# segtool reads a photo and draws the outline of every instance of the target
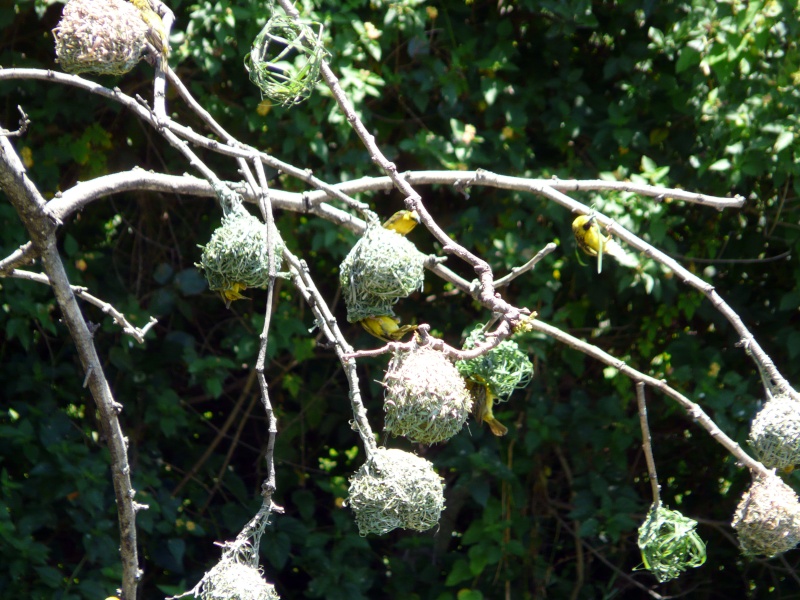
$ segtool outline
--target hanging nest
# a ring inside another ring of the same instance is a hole
[[[777,396],[766,403],[756,416],[752,422],[748,441],[756,456],[766,467],[785,469],[800,463],[800,403],[787,396]]]
[[[245,58],[245,67],[249,74],[250,80],[261,90],[262,98],[267,98],[283,106],[290,106],[298,104],[308,98],[319,80],[320,68],[327,54],[322,41],[323,26],[317,23],[305,24],[283,15],[275,15],[269,19],[255,39],[250,52]]]
[[[351,478],[347,502],[354,512],[360,535],[365,536],[371,533],[382,535],[397,528],[425,531],[437,525],[444,506],[443,481],[430,462],[413,454],[396,449],[378,448]]]
[[[354,323],[368,317],[387,315],[394,316],[392,306],[401,298],[406,297],[416,290],[421,290],[424,282],[424,255],[418,251],[414,244],[398,233],[382,227],[373,214],[368,220],[367,228],[363,236],[350,251],[340,266],[340,281],[345,293],[348,322]]]
[[[75,74],[87,72],[101,74],[119,75],[129,72],[141,59],[146,49],[146,37],[148,28],[134,5],[124,0],[70,0],[64,7],[61,19],[53,32],[55,40],[57,60],[66,72]]]
[[[646,519],[639,529],[638,543],[645,568],[652,573],[662,583],[676,578],[686,569],[699,567],[706,562],[706,545],[695,530],[697,522],[684,516],[678,511],[671,510],[659,504],[653,504]]]
[[[258,568],[237,561],[230,557],[222,559],[213,569],[206,573],[195,595],[203,600],[280,600],[280,596],[276,592],[274,586],[266,581]]]
[[[239,202],[233,204],[222,220],[220,227],[216,229],[207,245],[202,248],[201,262],[195,265],[203,269],[211,291],[236,292],[247,287],[261,287],[268,284],[270,275],[267,235],[267,225],[249,213]],[[274,251],[275,271],[280,268],[284,246],[278,231],[273,227],[271,238]]]
[[[747,555],[762,555],[770,558],[794,548],[800,543],[800,505],[797,494],[775,474],[764,477],[756,477],[738,505],[732,524],[737,533],[743,553]]]
[[[385,390],[385,430],[395,436],[402,435],[414,442],[432,444],[449,439],[461,430],[472,407],[472,400],[462,378],[450,360],[440,352],[427,347],[416,346],[410,351],[400,351],[395,354],[387,369],[383,383]]]
[[[467,360],[457,361],[456,366],[461,375],[474,382],[487,385],[497,401],[505,402],[514,390],[523,388],[528,385],[533,375],[533,366],[526,354],[520,351],[517,343],[510,340],[505,340],[490,351],[476,358]],[[470,350],[486,339],[480,324],[469,334],[462,349]]]

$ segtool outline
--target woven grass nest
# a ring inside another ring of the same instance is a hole
[[[676,578],[688,568],[697,568],[706,562],[706,546],[695,530],[697,522],[684,516],[678,511],[671,510],[660,504],[653,504],[645,521],[639,529],[638,543],[645,567],[662,583]]]
[[[274,15],[267,22],[253,42],[251,52],[245,57],[245,65],[251,81],[260,89],[263,98],[268,98],[283,106],[291,106],[300,103],[310,96],[320,77],[321,66],[327,54],[322,38],[323,29],[319,23],[305,24],[283,15]]]
[[[792,467],[800,462],[800,403],[785,395],[781,395],[769,400],[759,412],[752,422],[748,440],[756,456],[766,467],[783,469]]]
[[[260,570],[249,565],[243,564],[231,558],[227,558],[222,560],[211,570],[205,575],[200,587],[199,595],[202,600],[280,600],[280,596],[276,592],[274,586],[265,580]]]
[[[435,471],[430,462],[413,454],[396,449],[378,448],[351,478],[347,503],[353,510],[360,535],[365,536],[371,533],[382,535],[397,528],[425,531],[437,525],[444,506],[443,480]]]
[[[472,408],[472,401],[463,379],[451,361],[442,353],[427,347],[416,346],[413,350],[397,352],[388,366],[383,383],[385,390],[384,410],[385,414],[385,430],[395,436],[404,436],[414,442],[432,444],[449,439],[461,430]]]
[[[533,365],[527,355],[519,350],[518,344],[511,340],[505,340],[488,352],[476,358],[467,360],[457,361],[456,366],[461,375],[474,382],[487,385],[498,402],[506,401],[513,391],[527,386],[533,376]],[[471,349],[486,339],[481,326],[477,325],[468,336],[463,346],[465,350]]]
[[[795,548],[800,542],[800,505],[797,494],[775,474],[756,477],[737,507],[732,525],[738,536],[742,550],[745,555],[760,555],[772,557]]]
[[[417,290],[421,290],[424,282],[424,255],[418,251],[414,244],[398,233],[382,227],[375,216],[371,216],[364,234],[350,251],[340,266],[340,282],[344,291],[348,322],[354,323],[369,317],[384,315],[394,315],[393,306],[399,299],[406,297]]]
[[[67,73],[90,73],[120,75],[131,71],[142,57],[146,49],[146,37],[148,28],[134,5],[124,0],[70,0],[64,7],[61,19],[53,31],[57,61]]]
[[[201,262],[196,265],[203,269],[211,291],[224,291],[266,286],[269,282],[270,270],[267,237],[267,225],[252,215],[240,204],[235,204],[223,218],[220,226],[214,232],[208,244],[202,247]],[[277,229],[273,229],[270,237],[274,249],[275,271],[280,269],[284,245]]]

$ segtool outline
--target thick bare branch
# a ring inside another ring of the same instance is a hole
[[[7,138],[0,137],[0,185],[19,215],[29,234],[47,275],[85,372],[85,379],[97,406],[104,435],[110,452],[113,484],[116,498],[120,531],[121,556],[123,571],[122,590],[125,598],[135,599],[137,587],[142,574],[138,561],[135,521],[137,510],[145,507],[133,501],[135,494],[131,484],[126,442],[118,418],[123,406],[116,402],[107,381],[85,320],[79,308],[57,249],[55,236],[56,224],[34,184],[28,179],[21,161]]]

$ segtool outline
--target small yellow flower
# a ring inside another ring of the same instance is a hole
[[[381,37],[382,32],[375,27],[375,25],[370,22],[364,22],[364,26],[366,35],[370,40],[375,40]]]
[[[468,145],[475,139],[476,135],[476,127],[470,124],[467,124],[464,129],[461,139],[464,144]]]

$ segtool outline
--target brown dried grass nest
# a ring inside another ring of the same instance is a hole
[[[738,505],[732,524],[738,536],[742,550],[745,555],[760,555],[772,557],[792,549],[800,542],[800,505],[797,494],[775,474],[764,477],[756,477]]]
[[[461,430],[472,408],[472,400],[463,379],[451,361],[442,353],[427,347],[416,347],[410,351],[397,352],[388,366],[383,383],[385,390],[384,408],[385,412],[385,430],[395,436],[404,436],[414,442],[432,444],[449,439]]]

